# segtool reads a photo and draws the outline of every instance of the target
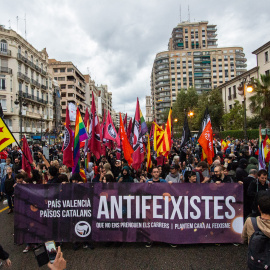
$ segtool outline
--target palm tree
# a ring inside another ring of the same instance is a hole
[[[260,77],[262,79],[255,79],[254,90],[253,94],[249,99],[251,103],[250,104],[250,108],[253,113],[260,115],[263,120],[265,121],[266,127],[266,128],[270,128],[270,75],[265,75],[261,74]]]

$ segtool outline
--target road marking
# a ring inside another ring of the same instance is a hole
[[[0,213],[8,209],[9,207],[8,206],[0,210]]]

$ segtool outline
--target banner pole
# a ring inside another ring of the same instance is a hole
[[[23,150],[17,141],[13,134],[10,130],[8,126],[4,121],[1,115],[0,117],[1,119],[4,123],[6,127],[12,136],[19,148],[19,150],[20,148],[24,156],[30,165],[32,169],[32,167],[34,165],[32,165],[24,153]]]

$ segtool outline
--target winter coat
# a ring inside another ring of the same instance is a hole
[[[251,169],[255,169],[258,170],[258,160],[254,157],[250,157],[249,159],[249,163],[246,169],[246,171],[249,175],[249,173]]]

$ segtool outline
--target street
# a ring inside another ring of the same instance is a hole
[[[95,249],[93,250],[88,249],[86,250],[81,248],[75,252],[72,248],[72,244],[68,243],[64,243],[62,247],[64,257],[67,261],[67,269],[77,270],[100,269],[224,269],[246,269],[246,261],[247,245],[234,246],[233,244],[222,244],[219,246],[213,244],[191,245],[180,245],[176,248],[171,248],[168,244],[162,243],[154,243],[151,248],[146,248],[143,243],[133,243],[113,244],[108,247],[103,243],[94,243]],[[14,245],[13,240],[13,214],[8,215],[7,205],[0,202],[0,226],[1,230],[0,237],[0,242],[6,251],[10,253],[10,258],[12,262],[12,269],[21,270],[26,270],[39,269],[32,250],[27,253],[23,253],[24,245]],[[45,265],[40,269],[48,269]]]

